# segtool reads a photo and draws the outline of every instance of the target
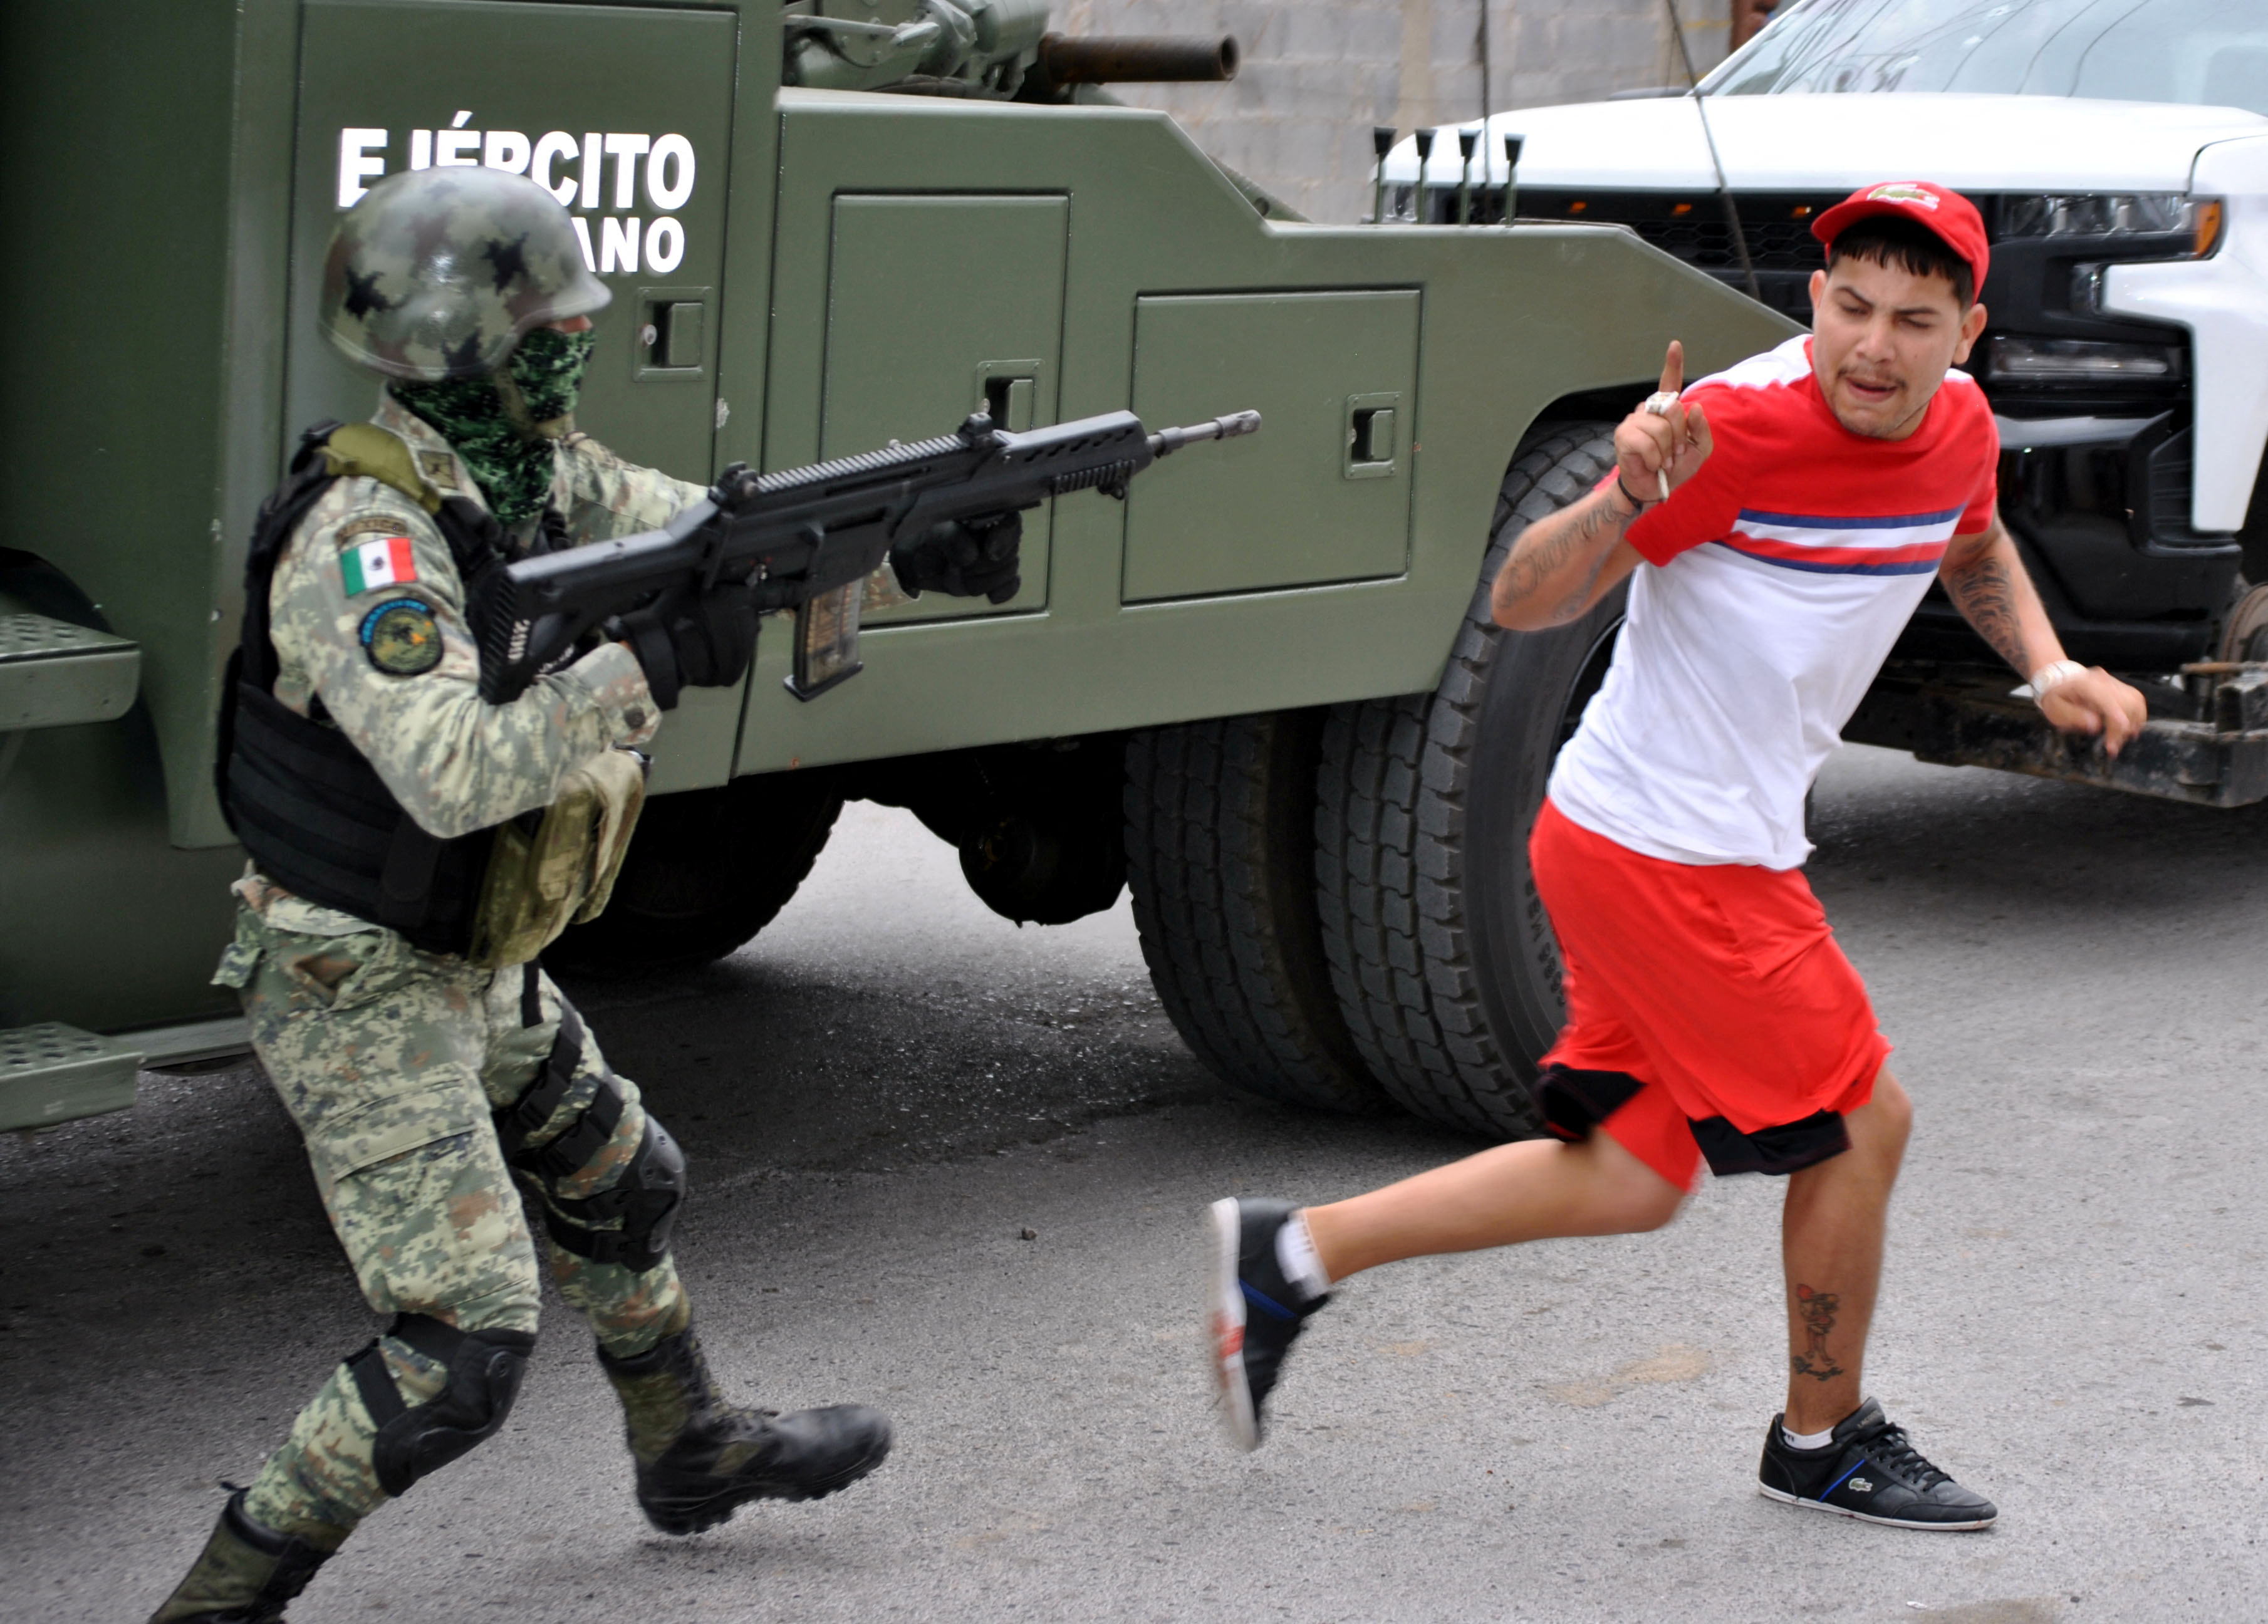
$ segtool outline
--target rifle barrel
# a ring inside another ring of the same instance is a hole
[[[1187,445],[1213,439],[1224,439],[1256,432],[1263,423],[1259,411],[1246,409],[1192,426],[1167,428],[1149,438],[1152,457],[1162,457]]]

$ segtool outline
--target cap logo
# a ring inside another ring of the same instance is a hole
[[[1884,201],[1898,203],[1918,205],[1933,210],[1939,206],[1939,197],[1925,188],[1911,183],[1895,182],[1880,185],[1869,190],[1866,195],[1867,201]]]

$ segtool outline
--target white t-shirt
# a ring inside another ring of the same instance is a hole
[[[1808,859],[1802,807],[1809,785],[1926,591],[1951,537],[1987,529],[1995,513],[1998,434],[1990,408],[1970,376],[1949,370],[1914,435],[1892,442],[1852,434],[1834,417],[1815,381],[1806,336],[1690,385],[1683,399],[1704,407],[1714,447],[1701,469],[1626,533],[1646,562],[1633,573],[1625,622],[1605,682],[1556,764],[1548,792],[1563,814],[1582,826],[1643,854],[1688,864],[1743,863],[1787,870]]]

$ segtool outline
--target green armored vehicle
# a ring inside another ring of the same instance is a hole
[[[1487,627],[1482,582],[1525,520],[1578,495],[1609,466],[1604,428],[1648,388],[1669,335],[1706,372],[1786,337],[1786,321],[1614,227],[1311,225],[1210,160],[1164,115],[1110,104],[1101,81],[1233,72],[1233,43],[1062,40],[1033,0],[802,0],[660,7],[482,0],[23,0],[0,20],[11,220],[0,390],[13,473],[0,500],[0,1126],[48,1124],[130,1102],[133,1067],[225,1052],[243,1040],[228,994],[208,985],[241,863],[211,788],[221,675],[239,634],[244,543],[303,425],[368,415],[371,388],[317,335],[314,304],[332,224],[378,177],[412,166],[482,164],[529,175],[568,205],[590,266],[611,288],[579,417],[625,458],[702,480],[735,461],[772,470],[946,432],[977,408],[1011,431],[1130,408],[1152,427],[1257,408],[1266,430],[1145,471],[1121,504],[1091,491],[1057,498],[1027,520],[1021,594],[998,606],[866,590],[862,674],[805,703],[786,689],[791,639],[770,629],[743,688],[690,692],[660,735],[644,823],[608,912],[552,949],[565,968],[652,971],[731,952],[790,897],[847,796],[902,804],[955,846],[976,893],[1009,918],[1051,924],[1111,905],[1126,884],[1165,1008],[1208,1066],[1246,1089],[1337,1111],[1408,1107],[1497,1135],[1532,1127],[1524,1079],[1557,1021],[1557,961],[1521,853],[1550,758],[1602,673],[1613,619],[1511,639]]]

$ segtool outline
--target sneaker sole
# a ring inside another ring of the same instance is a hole
[[[1242,1349],[1246,1322],[1246,1310],[1239,1279],[1238,1265],[1241,1235],[1241,1205],[1235,1198],[1224,1198],[1211,1206],[1209,1218],[1214,1245],[1214,1268],[1206,1307],[1211,1369],[1221,1399],[1223,1420],[1232,1443],[1247,1453],[1256,1449],[1260,1442],[1258,1421],[1245,1374]]]
[[[1819,1511],[1887,1526],[1926,1532],[1974,1532],[1990,1529],[1997,1520],[1996,1517],[1964,1522],[1918,1521],[1875,1516],[1790,1494],[1759,1483],[1758,1493],[1766,1498],[1810,1510]]]

